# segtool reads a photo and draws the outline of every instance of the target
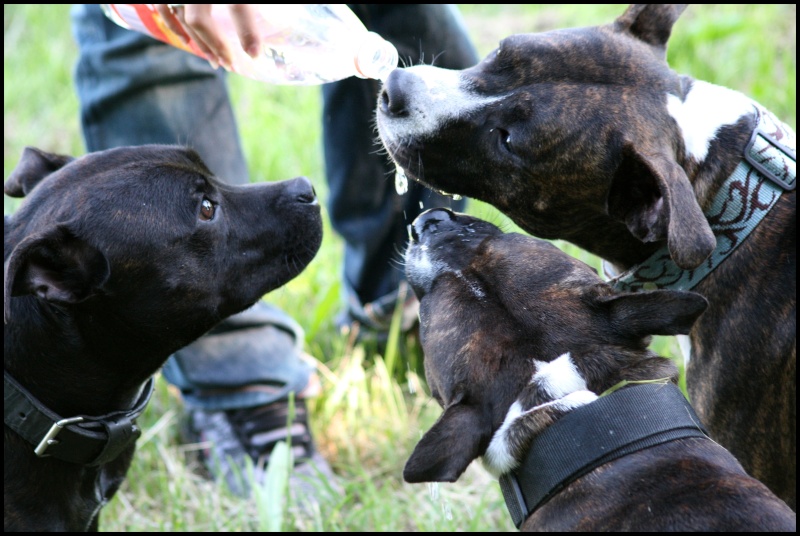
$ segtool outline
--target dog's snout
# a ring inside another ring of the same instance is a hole
[[[410,242],[415,243],[419,242],[419,235],[417,232],[414,224],[413,224],[409,226]]]
[[[304,203],[313,204],[317,202],[317,198],[315,190],[310,180],[306,177],[296,177],[289,186],[289,194],[292,195],[297,202]]]
[[[445,221],[451,221],[455,219],[455,214],[449,209],[442,207],[427,210],[418,216],[414,221],[411,227],[412,240],[418,241],[420,236],[427,232],[432,232],[436,231],[439,223]]]
[[[381,112],[387,115],[395,117],[402,117],[408,115],[408,97],[409,93],[408,89],[414,75],[407,72],[402,69],[395,69],[389,76],[385,82],[380,97],[380,108]]]

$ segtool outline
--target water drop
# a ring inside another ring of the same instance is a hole
[[[442,190],[438,190],[438,193],[443,196],[447,197],[451,197],[453,200],[457,201],[462,199],[461,195],[455,194],[451,194],[447,192]]]
[[[408,384],[409,394],[414,395],[416,394],[416,388],[415,381],[408,381]],[[408,373],[408,377],[411,378],[412,374],[411,373],[410,363],[407,359],[406,364]]]
[[[452,510],[449,504],[448,503],[444,503],[443,505],[443,509],[445,517],[448,520],[452,520],[453,518]]]
[[[439,496],[439,484],[436,482],[430,482],[428,483],[429,493],[432,500],[438,500]]]
[[[395,180],[395,187],[398,194],[402,195],[408,192],[408,180],[403,169],[397,165],[396,169]]]

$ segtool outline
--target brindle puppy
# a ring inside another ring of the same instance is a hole
[[[483,457],[484,465],[497,476],[517,478],[520,490],[530,490],[554,468],[571,462],[561,451],[571,445],[576,456],[589,455],[598,463],[555,482],[549,494],[525,503],[537,494],[524,491],[520,518],[523,530],[586,531],[669,531],[796,530],[796,514],[764,485],[748,475],[729,452],[694,429],[700,425],[675,385],[677,370],[674,364],[647,349],[651,334],[686,333],[707,307],[704,297],[687,291],[618,292],[599,279],[592,269],[546,242],[521,234],[505,234],[489,223],[441,208],[422,213],[412,226],[412,239],[406,255],[407,278],[421,301],[420,326],[427,378],[432,395],[445,410],[437,422],[422,438],[405,466],[404,477],[408,482],[455,481],[475,458]],[[673,433],[686,418],[691,433],[675,437],[648,429],[634,441],[611,451],[606,441],[631,429],[655,423]],[[607,405],[609,400],[643,388],[661,401],[660,389],[675,391],[673,398],[653,404],[649,395],[632,406]],[[597,395],[623,382],[654,381],[672,383],[628,387],[599,400]],[[594,414],[590,422],[573,420],[598,404],[608,409]],[[626,417],[616,420],[616,412],[625,412]],[[594,426],[597,430],[587,435],[585,429]],[[550,433],[558,429],[559,441]]]

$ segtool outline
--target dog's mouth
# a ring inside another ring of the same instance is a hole
[[[420,299],[430,291],[435,281],[445,274],[450,274],[460,282],[469,293],[479,298],[483,295],[481,284],[469,275],[468,266],[476,254],[477,249],[485,240],[503,233],[500,229],[490,223],[482,221],[465,214],[456,213],[446,208],[434,208],[426,211],[419,215],[409,227],[409,242],[406,254],[406,274],[409,282]]]
[[[401,165],[393,158],[395,166],[395,174],[394,179],[395,185],[395,189],[399,196],[407,193],[409,188],[409,179],[421,184],[443,196],[449,197],[456,201],[462,199],[462,195],[447,192],[433,185],[428,183],[423,180],[422,166],[421,162],[418,164],[416,172],[410,171],[408,168]]]
[[[414,144],[409,144],[401,142],[384,142],[384,145],[388,151],[389,155],[397,170],[401,170],[408,175],[417,180],[422,176],[421,150]]]

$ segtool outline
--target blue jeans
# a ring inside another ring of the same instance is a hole
[[[104,16],[98,5],[73,5],[72,12],[73,31],[80,51],[74,77],[81,108],[81,123],[88,152],[119,146],[151,143],[184,144],[194,147],[215,174],[230,183],[245,184],[249,177],[228,92],[225,71],[212,69],[204,60],[133,31],[122,29]],[[374,116],[380,82],[351,78],[323,86],[323,134],[326,175],[329,188],[328,212],[334,229],[345,239],[344,265],[345,321],[369,322],[363,315],[366,303],[391,313],[404,272],[392,259],[406,247],[407,225],[425,208],[444,206],[463,211],[464,201],[455,202],[412,182],[403,197],[394,190],[394,167],[375,144]],[[204,352],[191,345],[172,358],[163,369],[167,379],[181,388],[189,404],[214,409],[264,404],[286,396],[286,390],[299,391],[308,382],[310,367],[293,351],[276,359],[246,358],[234,372],[221,359],[191,357]],[[399,5],[358,4],[350,6],[367,27],[394,43],[404,63],[433,62],[446,68],[463,68],[477,63],[477,55],[452,5]],[[255,383],[269,383],[279,387],[269,392],[231,393],[210,389],[205,380],[230,387],[250,375]],[[283,332],[301,338],[292,320],[284,315],[276,321]],[[264,315],[280,317],[282,313],[273,308]],[[226,382],[226,374],[237,379]]]
[[[454,201],[410,180],[407,194],[397,195],[394,184],[395,167],[375,143],[374,118],[380,82],[352,77],[341,81],[323,85],[323,137],[326,174],[330,192],[328,208],[332,226],[345,240],[344,284],[350,319],[368,323],[363,314],[363,304],[381,305],[391,316],[391,308],[396,301],[399,284],[405,279],[403,268],[389,261],[404,251],[408,236],[408,226],[423,209],[445,206],[462,212],[466,201]],[[436,66],[455,69],[465,68],[476,64],[479,58],[453,5],[437,4],[357,4],[349,6],[369,29],[376,32],[397,46],[401,64],[431,63],[436,57]]]

